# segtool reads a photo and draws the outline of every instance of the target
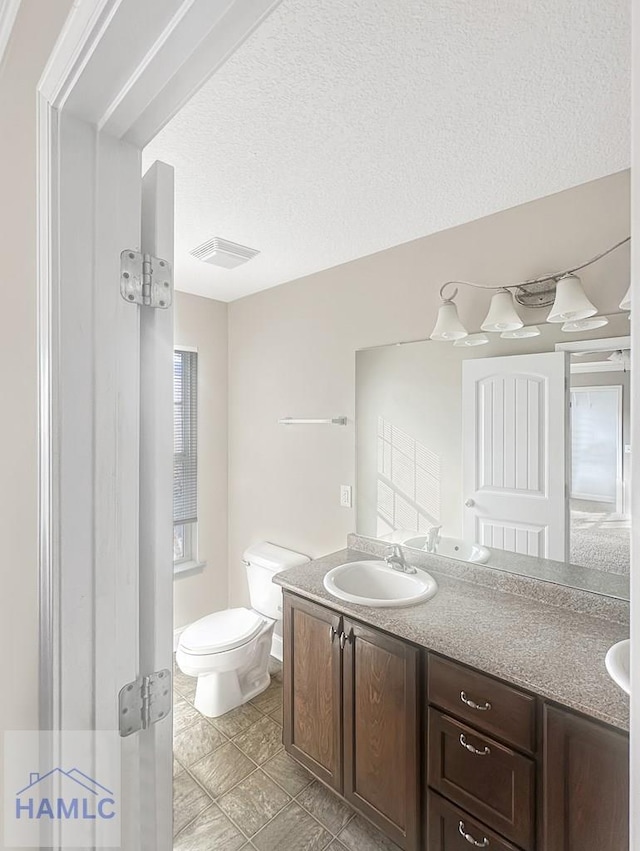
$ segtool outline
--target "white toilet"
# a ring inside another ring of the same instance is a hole
[[[195,622],[185,629],[180,637],[175,660],[184,673],[198,678],[194,706],[207,717],[217,717],[248,701],[267,688],[271,679],[268,671],[269,655],[282,659],[281,637],[273,634],[276,623],[282,620],[282,590],[272,582],[273,574],[309,562],[308,557],[267,542],[261,542],[246,550],[243,559],[246,568],[252,609],[236,608],[213,613]]]

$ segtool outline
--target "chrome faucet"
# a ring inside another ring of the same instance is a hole
[[[395,545],[390,548],[390,553],[384,557],[386,562],[392,569],[405,573],[410,574],[417,574],[417,569],[407,564],[402,550],[399,545]]]
[[[437,547],[440,541],[440,531],[442,527],[441,525],[438,526],[434,526],[430,528],[427,535],[427,539],[425,548],[427,552],[432,553],[437,553]]]

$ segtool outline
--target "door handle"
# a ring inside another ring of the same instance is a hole
[[[471,508],[475,506],[475,500],[471,498],[468,498],[464,503],[466,507]]]

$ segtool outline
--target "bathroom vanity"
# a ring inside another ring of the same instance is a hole
[[[334,566],[363,558],[362,552],[347,550],[277,575],[275,581],[284,587],[284,742],[286,751],[406,851],[465,851],[474,847],[512,851],[628,851],[628,699],[607,676],[603,660],[608,647],[629,633],[618,601],[593,602],[594,595],[544,599],[554,588],[543,589],[538,600],[523,586],[496,584],[495,571],[465,573],[463,567],[432,556],[427,566],[440,587],[433,600],[405,608],[367,608],[332,598],[323,585],[323,576]]]

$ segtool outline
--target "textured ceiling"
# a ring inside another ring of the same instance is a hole
[[[144,163],[164,159],[176,168],[176,288],[228,301],[629,167],[630,29],[628,0],[363,0],[285,0],[144,151]],[[236,270],[217,269],[191,258],[187,251],[215,235],[259,249],[262,254]]]

